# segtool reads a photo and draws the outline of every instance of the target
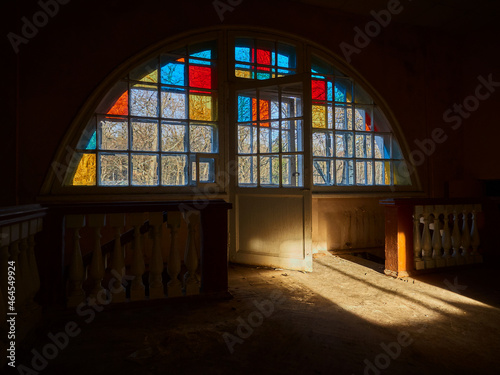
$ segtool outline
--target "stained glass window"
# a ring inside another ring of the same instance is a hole
[[[311,75],[312,117],[313,183],[317,186],[329,186],[338,185],[342,186],[395,185],[411,185],[411,180],[399,146],[386,120],[369,95],[354,81],[325,61],[313,56]]]
[[[196,154],[218,154],[217,91],[217,59],[216,42],[207,42],[187,46],[181,49],[162,54],[133,70],[109,92],[101,102],[78,145],[78,164],[69,184],[84,186],[184,186],[197,184],[197,170],[199,170],[199,182],[214,182],[214,157],[197,160]]]

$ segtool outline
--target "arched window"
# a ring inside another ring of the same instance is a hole
[[[219,184],[218,173],[225,171],[229,159],[236,162],[235,186],[246,188],[311,188],[318,191],[338,188],[363,187],[377,188],[407,186],[412,184],[402,151],[390,125],[381,109],[363,87],[321,53],[303,42],[234,33],[231,38],[226,36],[182,45],[176,49],[163,48],[157,55],[133,69],[110,89],[97,107],[76,145],[73,160],[62,185],[76,189],[99,187],[155,187],[175,191],[186,191],[202,184]]]

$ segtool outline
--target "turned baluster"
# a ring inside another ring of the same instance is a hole
[[[460,249],[461,245],[461,235],[459,227],[459,217],[460,207],[456,206],[455,205],[453,213],[453,219],[454,221],[452,235],[451,240],[452,238],[452,244],[453,252],[452,256],[455,260],[456,264],[459,265],[463,264],[464,262]]]
[[[11,239],[10,250],[10,260],[14,262],[13,264],[15,268],[15,294],[16,298],[15,303],[15,308],[16,312],[22,311],[24,307],[25,297],[25,290],[24,290],[20,272],[21,266],[19,261],[20,249],[20,242],[21,228],[19,224],[11,225],[10,241]]]
[[[442,236],[443,254],[443,258],[445,261],[447,266],[454,264],[454,258],[451,257],[450,252],[451,246],[452,248],[451,235],[449,225],[449,214],[448,210],[445,210],[444,215],[444,224]]]
[[[85,226],[85,215],[69,215],[65,217],[66,227],[67,228],[73,229],[73,250],[70,262],[69,273],[69,282],[67,306],[70,307],[75,307],[85,301],[85,293],[83,289],[83,283],[85,280],[86,273],[84,268],[82,255],[80,245],[80,237],[79,230]]]
[[[424,226],[423,230],[422,239],[423,257],[425,262],[425,268],[435,268],[435,262],[432,258],[432,240],[429,226],[431,218],[430,217],[432,212],[433,206],[425,206],[424,211]]]
[[[142,246],[142,240],[140,230],[141,227],[145,222],[147,218],[146,214],[142,213],[129,215],[129,223],[134,227],[134,237],[131,270],[133,277],[130,293],[130,297],[131,301],[141,300],[145,299],[145,287],[142,278],[145,271],[145,264]]]
[[[163,262],[161,242],[163,223],[163,212],[153,212],[149,214],[150,227],[152,225],[152,231],[153,243],[151,257],[149,267],[149,298],[152,299],[164,298],[164,290],[162,278],[163,267]]]
[[[40,280],[36,258],[35,251],[35,235],[42,230],[42,218],[30,221],[28,243],[28,265],[30,277],[30,289],[28,295],[28,302],[32,308],[38,308],[38,305],[33,301],[40,288]]]
[[[199,280],[196,272],[198,267],[198,253],[196,247],[196,225],[199,221],[199,215],[193,213],[190,215],[185,215],[185,219],[188,223],[188,234],[184,259],[187,270],[186,274],[184,276],[184,288],[186,295],[190,295],[199,294],[200,288]]]
[[[176,240],[181,221],[181,212],[169,212],[167,218],[167,225],[171,232],[171,243],[168,262],[167,267],[167,271],[170,277],[170,281],[167,283],[168,293],[168,297],[175,297],[182,296],[182,285],[178,277],[181,267],[181,262],[178,249],[176,244]]]
[[[106,290],[102,287],[102,283],[105,273],[105,268],[101,245],[101,228],[106,225],[106,216],[102,214],[93,214],[88,216],[88,227],[93,229],[94,237],[93,251],[90,272],[90,277],[92,284],[92,288],[90,294],[89,304],[108,304]]]
[[[425,264],[422,257],[422,243],[421,241],[422,235],[420,232],[420,219],[423,213],[423,206],[415,206],[415,209],[413,217],[414,228],[413,231],[413,243],[414,255],[415,269],[420,270],[425,268]]]
[[[108,222],[111,227],[114,228],[114,248],[112,256],[112,268],[111,272],[113,276],[111,286],[111,301],[115,303],[124,302],[126,299],[126,290],[122,283],[126,272],[125,264],[124,249],[121,244],[121,230],[125,225],[126,223],[124,214],[110,214],[108,217]]]
[[[471,259],[469,251],[469,249],[471,242],[471,237],[468,220],[468,214],[469,210],[470,210],[468,206],[464,206],[463,210],[462,211],[463,216],[462,237],[461,239],[462,243],[462,254],[466,263],[471,263]]]
[[[472,254],[474,262],[478,263],[482,262],[482,256],[479,254],[478,249],[480,244],[480,240],[479,233],[477,227],[477,213],[481,210],[481,206],[479,205],[475,205],[472,214],[471,238],[472,252]]]
[[[8,265],[9,255],[10,233],[10,228],[11,227],[8,226],[0,228],[0,266],[3,271],[1,272],[6,276],[0,277],[0,292],[3,297],[0,301],[0,308],[7,309],[8,307]]]
[[[28,246],[29,226],[29,222],[23,222],[20,225],[21,234],[20,232],[18,267],[16,267],[16,292],[19,287],[23,290],[23,298],[22,305],[25,310],[30,304],[28,299],[31,293],[30,273],[28,259]]]
[[[433,225],[434,229],[432,239],[433,254],[433,258],[435,261],[436,267],[446,267],[446,262],[443,258],[441,252],[442,248],[441,229],[440,221],[439,219],[440,213],[444,211],[444,207],[442,206],[436,205],[434,209],[434,216]]]

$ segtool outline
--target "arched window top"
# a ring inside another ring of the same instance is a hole
[[[216,39],[187,45],[173,50],[165,50],[133,69],[110,89],[100,102],[77,143],[75,155],[62,185],[74,187],[155,187],[187,189],[204,184],[219,184],[217,174],[225,170],[226,156],[238,163],[237,185],[243,187],[310,187],[319,191],[334,187],[374,187],[412,185],[401,148],[384,114],[363,87],[329,61],[312,52],[304,54],[306,44],[270,39],[262,39],[238,35],[230,40],[228,59],[221,58],[220,40]],[[227,82],[247,82],[245,91],[232,91],[229,98],[219,87]],[[307,74],[310,91],[303,86],[304,80],[282,86],[279,79],[298,77]],[[269,88],[257,85],[254,90],[247,87],[252,82],[270,81]],[[310,170],[310,181],[304,178]],[[234,104],[221,106],[221,101]],[[227,151],[236,149],[233,156]],[[229,136],[223,143],[224,134]],[[304,147],[309,142],[312,147]]]

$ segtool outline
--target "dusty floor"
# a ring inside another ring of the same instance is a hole
[[[92,317],[87,309],[81,317],[73,312],[53,315],[28,346],[42,352],[51,341],[46,334],[60,332],[68,322],[74,321],[81,332],[69,341],[53,360],[49,360],[41,374],[322,374],[500,374],[500,286],[498,270],[485,267],[424,276],[404,281],[385,276],[380,265],[351,256],[341,258],[329,254],[315,258],[313,273],[230,265],[229,282],[232,299],[188,299],[137,306],[129,305],[123,310],[108,308]],[[32,353],[20,354],[18,363],[31,368]],[[41,368],[45,364],[34,362]]]

